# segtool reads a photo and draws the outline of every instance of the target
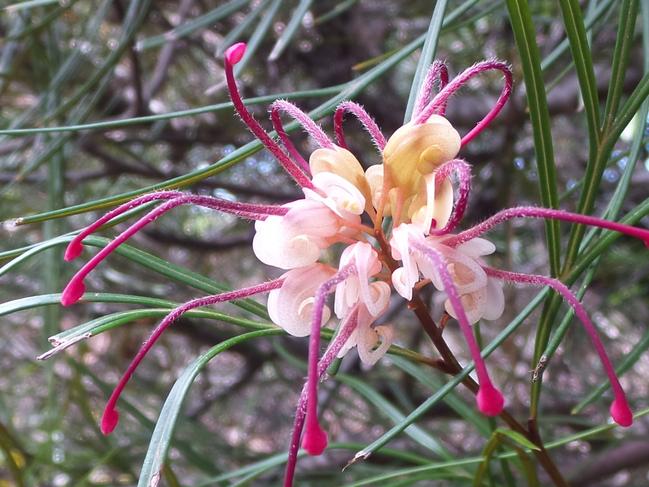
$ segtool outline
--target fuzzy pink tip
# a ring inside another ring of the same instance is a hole
[[[69,262],[75,259],[82,253],[83,249],[83,245],[80,241],[76,240],[72,240],[67,247],[64,256],[64,260]]]
[[[117,410],[113,408],[106,408],[102,416],[100,428],[102,433],[107,436],[107,435],[111,434],[117,425],[119,420],[119,414]]]
[[[633,414],[625,398],[621,397],[623,398],[618,398],[613,401],[610,407],[610,414],[614,421],[619,425],[623,427],[628,427],[632,425],[633,421]]]
[[[327,434],[317,423],[309,427],[308,425],[303,439],[302,446],[307,452],[309,455],[316,456],[322,454],[328,444]]]
[[[225,57],[226,61],[232,65],[236,64],[241,60],[245,53],[247,47],[245,43],[239,42],[229,47],[225,52]]]
[[[504,405],[504,398],[501,392],[490,384],[486,385],[481,385],[476,397],[478,408],[485,416],[497,416],[502,412]]]
[[[62,293],[60,301],[63,306],[69,306],[78,302],[85,292],[85,286],[82,280],[76,280],[72,279],[68,284]]]

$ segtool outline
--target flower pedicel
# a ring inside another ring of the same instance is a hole
[[[317,385],[332,361],[356,347],[362,361],[372,365],[389,349],[394,334],[391,326],[374,324],[387,309],[392,289],[409,301],[422,276],[447,295],[446,309],[458,322],[476,366],[479,388],[476,397],[478,409],[487,416],[496,416],[503,411],[504,398],[491,379],[470,326],[481,319],[496,320],[504,310],[503,281],[550,287],[560,294],[574,310],[593,343],[612,386],[614,399],[609,411],[614,421],[623,426],[632,425],[633,417],[622,388],[595,329],[581,303],[563,283],[553,278],[498,270],[487,266],[482,259],[495,251],[495,246],[481,236],[497,224],[516,218],[534,218],[558,220],[613,230],[649,242],[649,231],[598,218],[551,209],[531,207],[510,208],[463,232],[452,234],[464,215],[470,190],[470,165],[456,157],[460,149],[480,133],[498,114],[509,97],[513,80],[506,64],[493,60],[477,63],[449,82],[446,66],[436,61],[430,68],[419,95],[412,119],[386,140],[371,116],[358,103],[344,101],[334,113],[335,144],[306,114],[287,101],[279,100],[271,105],[271,119],[280,141],[273,139],[244,106],[232,70],[245,53],[245,43],[235,44],[225,52],[225,71],[231,99],[243,122],[273,155],[304,192],[304,198],[281,206],[242,203],[166,190],[139,197],[108,212],[74,238],[65,252],[67,262],[81,255],[83,239],[109,221],[128,210],[153,201],[162,203],[128,228],[90,260],[74,275],[60,298],[65,307],[79,301],[85,290],[83,279],[119,245],[160,216],[179,205],[194,204],[255,221],[254,252],[262,262],[288,271],[278,279],[235,291],[195,299],[177,308],[162,320],[138,352],[109,399],[101,421],[102,432],[109,435],[120,419],[116,407],[119,396],[142,359],[169,325],[190,309],[268,292],[268,310],[272,321],[294,336],[309,336],[308,379],[299,397],[284,484],[292,485],[300,441],[309,454],[318,455],[327,447],[327,436],[318,421]],[[505,85],[497,102],[485,118],[462,138],[444,116],[448,99],[470,79],[490,69],[503,73]],[[384,161],[365,170],[347,147],[342,126],[346,112],[358,117],[380,152]],[[306,161],[287,137],[280,114],[295,118],[319,146]],[[334,294],[333,312],[341,322],[328,348],[319,359],[320,331],[332,314],[326,303],[329,295]],[[345,246],[337,267],[319,261],[323,251],[335,243]],[[391,217],[391,231],[383,232],[385,217]],[[439,84],[440,91],[433,96],[434,84]]]

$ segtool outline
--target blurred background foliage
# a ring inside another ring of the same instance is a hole
[[[171,486],[280,484],[295,404],[305,372],[306,342],[269,331],[263,307],[223,305],[218,312],[195,312],[177,323],[141,367],[124,395],[122,423],[111,437],[102,437],[97,420],[110,389],[150,329],[172,304],[218,290],[221,282],[236,288],[279,275],[251,254],[252,224],[200,209],[180,207],[134,238],[127,250],[110,258],[88,279],[89,298],[69,309],[59,308],[57,295],[78,265],[61,263],[66,234],[92,221],[102,210],[147,188],[188,187],[193,192],[246,201],[285,203],[300,196],[296,187],[246,131],[226,101],[222,57],[226,46],[245,39],[250,49],[238,70],[242,89],[260,119],[266,119],[266,105],[276,98],[291,98],[331,130],[330,115],[337,102],[350,96],[363,104],[388,135],[402,124],[416,69],[428,63],[420,49],[448,62],[452,75],[482,59],[496,57],[512,63],[515,82],[513,98],[491,127],[461,154],[475,168],[468,220],[474,223],[507,206],[542,203],[646,224],[649,159],[646,152],[647,41],[649,20],[646,2],[605,0],[573,1],[505,1],[283,0],[59,0],[5,1],[0,14],[0,222],[0,409],[0,486],[145,485],[152,479]],[[452,383],[430,401],[449,378],[390,355],[368,370],[351,353],[323,389],[323,419],[336,445],[321,457],[300,460],[297,485],[551,485],[522,447],[497,428],[503,425],[477,415],[470,395]],[[585,336],[565,309],[536,290],[509,287],[504,318],[480,326],[483,343],[496,339],[489,364],[508,399],[508,410],[523,423],[531,414],[556,464],[573,485],[645,485],[649,480],[649,444],[645,419],[625,431],[608,427],[603,373]],[[605,253],[612,239],[595,233],[584,241],[566,225],[546,228],[538,222],[516,222],[492,233],[499,250],[490,263],[523,272],[559,274],[579,292],[604,337],[636,412],[647,406],[649,265],[643,244],[621,238]],[[487,74],[450,102],[448,118],[464,134],[488,110],[500,91],[499,78]],[[388,319],[397,325],[399,345],[432,356],[430,343],[400,299],[394,299]],[[47,337],[88,322],[111,329],[41,363],[34,358],[49,349]],[[158,415],[171,388],[192,362],[220,342],[191,389],[175,388],[159,420]],[[359,124],[348,121],[348,142],[365,166],[380,162]],[[372,456],[340,472],[357,450],[380,438],[392,440]],[[530,386],[531,371],[543,352],[552,357],[543,381]],[[454,325],[444,335],[463,362],[468,360]],[[391,427],[401,431],[415,420],[407,416],[427,399],[427,408],[405,432],[384,438]],[[293,138],[306,155],[315,146],[297,131]],[[435,318],[441,315],[443,297],[428,294]]]

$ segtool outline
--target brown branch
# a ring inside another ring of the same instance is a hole
[[[170,66],[173,61],[175,49],[178,43],[176,39],[169,39],[165,44],[161,50],[155,67],[152,76],[145,89],[145,99],[148,101],[156,94],[166,81]],[[178,19],[177,25],[180,25],[186,18],[193,4],[193,0],[182,0],[176,12]]]
[[[155,230],[148,230],[143,233],[155,241],[169,245],[181,246],[187,248],[196,250],[217,252],[236,248],[244,246],[250,246],[252,242],[252,235],[228,237],[220,239],[204,240],[179,236]]]
[[[130,40],[128,49],[131,66],[131,78],[135,97],[132,113],[137,116],[144,115],[148,113],[147,105],[144,100],[142,85],[142,79],[141,68],[139,58],[135,47],[134,40]],[[125,18],[125,10],[121,0],[114,0],[114,6],[120,21],[124,22]]]
[[[636,440],[634,441],[629,441],[615,448],[611,448],[592,456],[583,464],[578,467],[574,473],[570,475],[572,487],[585,487],[590,486],[622,470],[646,466],[649,461],[649,441]]]

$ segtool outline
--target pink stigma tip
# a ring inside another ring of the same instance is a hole
[[[85,292],[85,286],[82,280],[78,280],[72,279],[68,284],[64,290],[62,294],[60,302],[64,306],[69,306],[78,302]]]
[[[644,239],[646,240],[643,240],[644,245],[648,248],[649,248],[649,239]]]
[[[610,407],[610,414],[614,421],[619,425],[623,427],[628,427],[632,425],[633,421],[633,416],[632,412],[624,398],[618,398],[613,401]]]
[[[478,408],[485,416],[497,416],[502,412],[504,405],[504,398],[501,392],[490,384],[488,385],[481,385],[476,397]]]
[[[307,427],[302,444],[302,447],[306,450],[309,455],[316,456],[322,454],[328,444],[327,433],[317,424],[313,427]]]
[[[237,64],[241,60],[244,55],[246,51],[246,43],[240,42],[229,47],[225,52],[225,57],[226,61],[232,65]]]
[[[83,249],[83,244],[79,241],[75,239],[70,242],[66,249],[64,256],[64,261],[71,261],[75,259],[82,253]]]
[[[107,435],[111,434],[117,425],[119,420],[119,412],[115,409],[110,409],[106,408],[101,419],[101,423],[100,427],[103,434],[107,436]]]

